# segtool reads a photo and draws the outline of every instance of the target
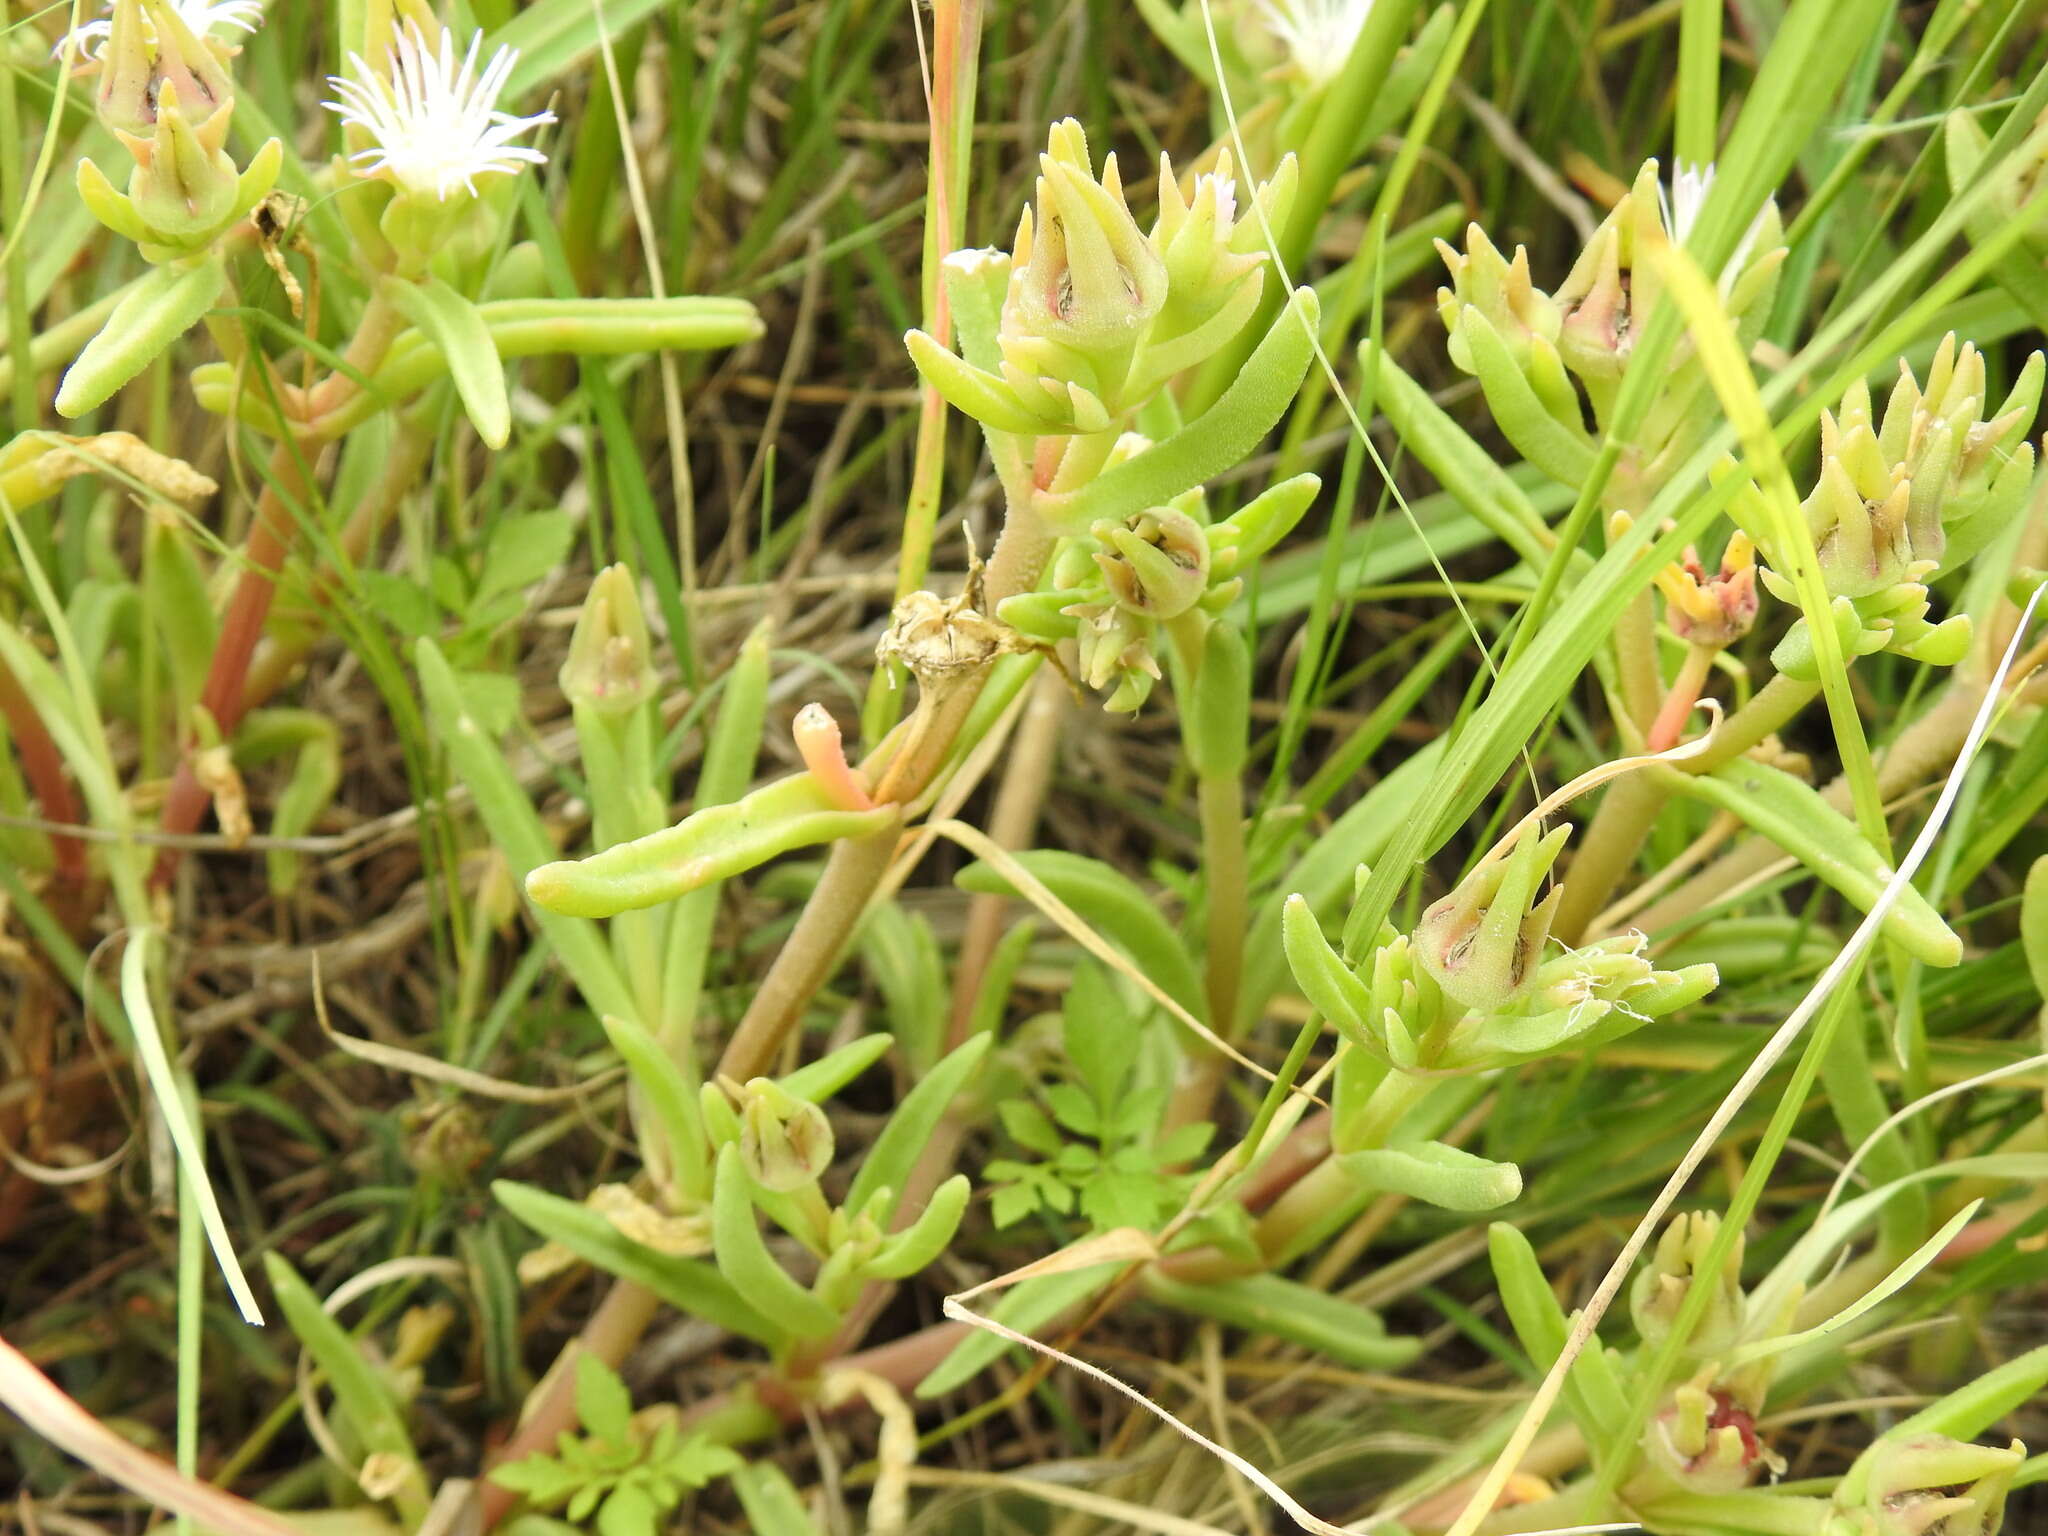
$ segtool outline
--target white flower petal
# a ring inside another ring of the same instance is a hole
[[[1256,8],[1271,32],[1281,41],[1295,65],[1313,86],[1325,85],[1340,72],[1360,34],[1371,9],[1372,0],[1255,0]]]
[[[495,106],[517,59],[516,51],[501,46],[478,73],[482,33],[473,34],[459,61],[453,32],[443,27],[435,49],[415,24],[396,37],[387,74],[372,69],[360,55],[351,55],[352,76],[329,78],[337,98],[325,103],[345,123],[361,129],[373,143],[350,157],[363,175],[385,174],[411,194],[444,200],[458,189],[474,196],[476,178],[545,163],[543,151],[512,141],[535,127],[556,121],[550,112],[515,117]]]
[[[253,33],[263,21],[263,0],[173,0],[173,8],[184,23],[197,37],[208,38],[218,28],[227,27]],[[103,17],[82,24],[59,42],[53,52],[59,55],[74,50],[81,58],[97,60],[101,57],[111,32],[111,21]],[[153,47],[156,41],[153,27],[145,12],[143,20],[144,35]],[[114,8],[109,0],[106,10]]]

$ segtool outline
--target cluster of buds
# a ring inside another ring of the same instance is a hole
[[[1369,937],[1352,924],[1341,956],[1328,942],[1304,899],[1289,901],[1282,928],[1290,967],[1311,1003],[1354,1044],[1396,1071],[1437,1075],[1487,1071],[1618,1038],[1703,997],[1719,980],[1711,963],[1660,971],[1647,956],[1642,934],[1621,934],[1546,956],[1558,890],[1538,895],[1571,830],[1562,826],[1546,835],[1524,834],[1507,854],[1485,860],[1461,885],[1426,911],[1411,935],[1398,934],[1388,924]]]
[[[1292,158],[1251,194],[1260,216],[1244,220],[1227,154],[1186,193],[1162,156],[1157,219],[1150,234],[1141,231],[1126,201],[1114,153],[1095,174],[1082,127],[1070,118],[1052,126],[1033,201],[1023,212],[1011,252],[981,250],[956,253],[947,263],[948,286],[961,336],[961,354],[919,330],[906,339],[919,371],[952,405],[994,430],[1032,436],[1101,433],[1119,427],[1170,378],[1211,356],[1249,323],[1262,295],[1263,227],[1283,222],[1297,176]]]
[[[1211,523],[1204,493],[1198,488],[1121,520],[1100,520],[1084,536],[1067,539],[1055,560],[1045,590],[1009,598],[998,610],[1003,623],[1044,645],[1072,639],[1077,645],[1076,675],[1089,690],[1109,690],[1106,708],[1126,712],[1138,710],[1161,675],[1159,647],[1162,627],[1205,625],[1237,599],[1251,565],[1295,526],[1321,487],[1315,475],[1301,475],[1276,485],[1227,518]],[[1145,450],[1146,440],[1129,433],[1110,457],[1113,464]]]
[[[1710,1272],[1704,1266],[1721,1229],[1715,1213],[1688,1213],[1673,1219],[1630,1291],[1630,1306],[1646,1358],[1664,1346],[1695,1287],[1708,1287],[1709,1301],[1682,1346],[1686,1357],[1699,1363],[1693,1375],[1668,1393],[1642,1434],[1643,1462],[1629,1493],[1639,1506],[1664,1493],[1719,1494],[1745,1487],[1765,1472],[1781,1472],[1783,1464],[1761,1439],[1755,1424],[1781,1359],[1776,1350],[1745,1351],[1745,1346],[1780,1339],[1790,1332],[1805,1287],[1778,1278],[1750,1293],[1741,1285],[1743,1242],[1737,1233],[1724,1262]]]
[[[1963,1442],[1930,1432],[1887,1436],[1875,1443],[1841,1484],[1825,1536],[1996,1536],[2002,1526],[2007,1494],[2027,1452],[2017,1439],[2004,1448]]]
[[[115,0],[111,17],[81,28],[59,46],[83,72],[97,71],[96,112],[135,161],[125,196],[92,160],[81,160],[77,174],[79,192],[93,214],[111,230],[136,242],[151,261],[170,261],[204,251],[269,193],[282,164],[282,145],[273,138],[259,150],[246,170],[238,170],[225,147],[234,106],[234,84],[226,66],[236,50],[208,33],[220,25],[252,30],[261,8],[251,3],[193,3],[189,0]]]
[[[2026,439],[2042,394],[2044,370],[2041,354],[2031,357],[1995,414],[1986,415],[1986,369],[1981,353],[1950,335],[1938,347],[1923,388],[1906,363],[1879,419],[1867,386],[1859,382],[1846,393],[1837,412],[1823,414],[1818,480],[1801,507],[1817,553],[1821,576],[1850,655],[1888,650],[1938,665],[1953,665],[1967,649],[1970,626],[1962,614],[1937,625],[1927,622],[1927,580],[1963,565],[2011,521],[2026,496],[2033,475],[2034,453]],[[1765,536],[1758,539],[1769,566],[1761,576],[1767,588],[1788,601],[1795,594],[1783,570],[1784,553]],[[1769,525],[1758,492],[1746,486],[1730,511],[1753,535],[1766,535]],[[1796,629],[1779,666],[1798,675],[1810,668],[1810,637]]]
[[[1576,484],[1590,460],[1594,440],[1584,419],[1581,388],[1603,430],[1631,360],[1635,340],[1664,300],[1663,256],[1686,241],[1712,183],[1712,170],[1680,167],[1668,195],[1660,184],[1656,161],[1649,161],[1594,232],[1562,285],[1552,294],[1535,287],[1523,248],[1505,258],[1476,224],[1469,229],[1464,253],[1438,242],[1453,282],[1437,296],[1454,364],[1478,378],[1498,425],[1529,461],[1568,484]],[[1655,406],[1618,465],[1607,492],[1610,506],[1640,506],[1697,445],[1710,414],[1699,409],[1710,384],[1689,344],[1682,341],[1666,363],[1668,377]],[[1768,202],[1718,276],[1722,303],[1745,345],[1760,333],[1786,249],[1777,209]]]

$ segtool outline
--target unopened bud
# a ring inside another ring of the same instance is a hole
[[[1868,388],[1859,381],[1846,392],[1836,412],[1822,414],[1820,479],[1802,505],[1830,596],[1866,599],[1963,564],[2015,516],[2031,482],[2034,452],[2024,440],[2040,400],[2044,367],[2038,354],[2030,360],[1996,414],[1986,417],[1986,370],[1981,353],[1949,334],[1936,350],[1924,389],[1905,364],[1878,420]],[[1765,582],[1783,593],[1789,584],[1767,572]]]
[[[100,80],[95,99],[97,113],[103,123],[118,135],[148,138],[156,121],[156,93],[155,54],[141,0],[115,0],[105,45],[99,59]]]
[[[196,120],[185,113],[183,92],[168,78],[161,84],[154,134],[148,141],[127,140],[138,162],[130,184],[129,197],[136,215],[168,245],[201,244],[234,218],[241,189],[239,171],[224,149],[233,103],[223,102]]]
[[[1590,385],[1620,376],[1632,353],[1634,342],[1661,301],[1665,284],[1655,258],[1660,251],[1685,243],[1713,182],[1712,168],[1680,169],[1670,195],[1660,186],[1657,162],[1648,161],[1589,241],[1555,298],[1564,312],[1557,345],[1566,363]],[[1738,322],[1761,308],[1787,253],[1775,204],[1767,201],[1718,277],[1725,313]]]
[[[1644,1344],[1653,1349],[1663,1344],[1693,1287],[1703,1281],[1699,1268],[1720,1229],[1720,1217],[1714,1212],[1696,1212],[1676,1216],[1662,1233],[1651,1261],[1637,1276],[1630,1293],[1631,1313]],[[1743,1243],[1739,1233],[1718,1272],[1704,1278],[1711,1290],[1711,1300],[1685,1344],[1696,1355],[1723,1354],[1732,1343],[1743,1320],[1744,1297],[1740,1281]]]
[[[1052,128],[1036,188],[1036,219],[1019,241],[1029,241],[1029,253],[1017,252],[1022,269],[1012,291],[1013,321],[1023,330],[1084,352],[1134,347],[1145,325],[1165,302],[1166,269],[1135,223],[1126,204],[1113,154],[1106,157],[1099,181],[1093,173],[1085,134],[1077,121],[1067,118]]]
[[[817,1104],[794,1096],[769,1079],[757,1078],[746,1083],[741,1110],[740,1154],[749,1173],[764,1189],[787,1194],[813,1184],[831,1164],[835,1139],[828,1119]]]
[[[1571,832],[1568,824],[1541,836],[1525,833],[1505,857],[1489,857],[1452,892],[1426,910],[1414,933],[1420,963],[1450,997],[1474,1010],[1497,1012],[1507,1009],[1530,988],[1562,889],[1557,886],[1539,900],[1536,895]]]
[[[1136,515],[1123,524],[1097,523],[1093,535],[1107,547],[1093,556],[1113,599],[1123,608],[1161,620],[1174,618],[1194,607],[1207,591],[1211,559],[1205,529],[1191,515],[1171,508],[1158,508]]]
[[[1962,1442],[1934,1433],[1882,1439],[1872,1447],[1868,1490],[1860,1512],[1872,1536],[1995,1536],[2002,1526],[2007,1493],[2027,1451],[2017,1439],[2004,1449]]]
[[[1558,304],[1533,284],[1526,248],[1517,245],[1512,260],[1504,257],[1477,223],[1468,226],[1464,254],[1443,240],[1434,242],[1451,275],[1452,287],[1437,289],[1438,311],[1450,335],[1449,350],[1453,363],[1465,372],[1474,372],[1474,363],[1459,324],[1462,310],[1471,307],[1486,318],[1520,366],[1528,368],[1534,346],[1554,347],[1560,332],[1561,316]]]
[[[651,640],[633,577],[625,564],[615,564],[599,572],[589,590],[570,642],[569,653],[559,673],[560,687],[573,704],[589,706],[607,715],[619,715],[636,708],[652,697],[657,681],[651,660]]]
[[[1090,690],[1101,690],[1114,681],[1116,685],[1104,707],[1113,712],[1134,713],[1143,703],[1162,674],[1152,648],[1156,627],[1153,621],[1112,602],[1075,604],[1066,611],[1079,622],[1076,636],[1079,680]]]

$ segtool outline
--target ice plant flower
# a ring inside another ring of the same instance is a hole
[[[215,40],[216,28],[231,28],[245,33],[254,32],[263,21],[263,0],[169,0],[170,9],[193,34],[203,39]],[[113,32],[112,14],[84,22],[58,42],[53,52],[60,56],[68,54],[77,62],[97,62],[103,55]],[[145,18],[143,36],[153,45],[158,41],[155,26]],[[110,2],[105,8],[111,13],[116,7]]]
[[[1660,183],[1657,188],[1660,213],[1666,233],[1674,245],[1682,247],[1686,245],[1711,192],[1717,171],[1712,161],[1697,167],[1675,159],[1669,191]],[[1736,277],[1744,268],[1766,225],[1767,213],[1759,211],[1720,274],[1719,284],[1725,301]]]
[[[1255,0],[1257,12],[1271,33],[1285,48],[1289,61],[1312,89],[1326,85],[1340,72],[1353,49],[1372,8],[1372,0]]]
[[[459,59],[453,31],[442,27],[437,43],[431,43],[416,23],[410,23],[394,34],[386,72],[375,69],[359,54],[351,54],[352,75],[329,77],[338,98],[324,103],[346,124],[367,134],[369,144],[348,157],[362,175],[384,177],[410,198],[445,203],[453,191],[475,196],[477,179],[546,163],[543,151],[514,141],[532,129],[556,121],[551,112],[518,117],[496,106],[518,57],[516,50],[500,47],[479,71],[482,34],[474,34]]]

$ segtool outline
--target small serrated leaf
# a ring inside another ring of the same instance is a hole
[[[632,1405],[629,1391],[616,1372],[595,1355],[584,1353],[578,1356],[576,1363],[575,1402],[580,1423],[586,1433],[617,1444],[625,1444],[630,1436]]]

